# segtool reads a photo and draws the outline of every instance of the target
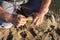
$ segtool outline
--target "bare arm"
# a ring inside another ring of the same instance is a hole
[[[40,9],[39,13],[42,14],[40,13],[45,14],[46,14],[47,9],[48,9],[51,2],[51,0],[42,0],[41,8]]]
[[[48,9],[51,2],[51,0],[42,0],[42,3],[40,9],[38,13],[35,14],[37,15],[33,15],[36,17],[34,18],[32,23],[36,25],[40,25],[43,21],[45,13],[46,14]]]
[[[7,12],[1,7],[0,8],[0,18],[5,19],[10,17],[12,15]]]

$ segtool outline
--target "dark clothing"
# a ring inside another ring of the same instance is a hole
[[[41,6],[42,0],[29,0],[29,2],[23,5],[22,6],[26,7],[31,10],[34,11],[39,11]]]
[[[2,3],[2,0],[0,0],[0,7]]]
[[[29,2],[25,4],[23,4],[21,10],[22,10],[22,14],[26,16],[28,16],[32,14],[34,12],[38,12],[39,11],[41,6],[42,0],[29,0]]]

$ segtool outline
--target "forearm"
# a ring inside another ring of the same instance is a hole
[[[7,18],[5,17],[9,17],[12,16],[1,7],[0,8],[0,18],[5,19]]]
[[[45,14],[46,14],[46,12],[48,9],[51,2],[51,0],[42,0],[41,8],[40,9],[39,13],[42,14],[40,13]]]
[[[4,14],[2,13],[2,9],[0,5],[0,18],[1,18],[5,17],[3,16]],[[3,15],[2,15],[2,14],[3,14]]]

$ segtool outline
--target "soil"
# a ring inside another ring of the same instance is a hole
[[[60,16],[57,14],[48,14],[50,13],[46,14],[46,15],[43,22],[40,26],[36,26],[31,24],[31,21],[29,21],[25,24],[27,25],[21,26],[17,28],[14,26],[13,26],[9,29],[7,29],[1,28],[1,25],[0,28],[0,40],[60,40],[60,24],[59,19],[60,21]]]

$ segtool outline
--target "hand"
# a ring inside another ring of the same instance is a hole
[[[39,14],[37,13],[34,17],[33,22],[32,20],[32,24],[36,25],[37,26],[41,24],[43,22],[44,14]]]
[[[15,17],[14,15],[13,22],[17,27],[24,25],[25,24],[26,24],[27,19],[22,15],[18,15]]]
[[[14,24],[15,25],[19,25],[20,26],[25,24],[27,20],[26,19],[23,15],[15,14],[10,14],[7,12],[1,7],[0,8],[0,12],[3,12],[1,13],[2,15],[0,17],[1,18],[5,20],[6,22],[10,22]],[[4,17],[3,18],[3,16],[4,16]]]
[[[27,20],[23,15],[18,15],[17,19],[18,17],[18,22],[19,22],[17,26],[18,27],[23,25],[26,24]]]
[[[15,14],[11,14],[11,16],[7,15],[9,16],[4,15],[6,16],[6,22],[10,22],[14,24],[16,26],[20,26],[25,24],[27,20],[26,19],[23,15]]]

